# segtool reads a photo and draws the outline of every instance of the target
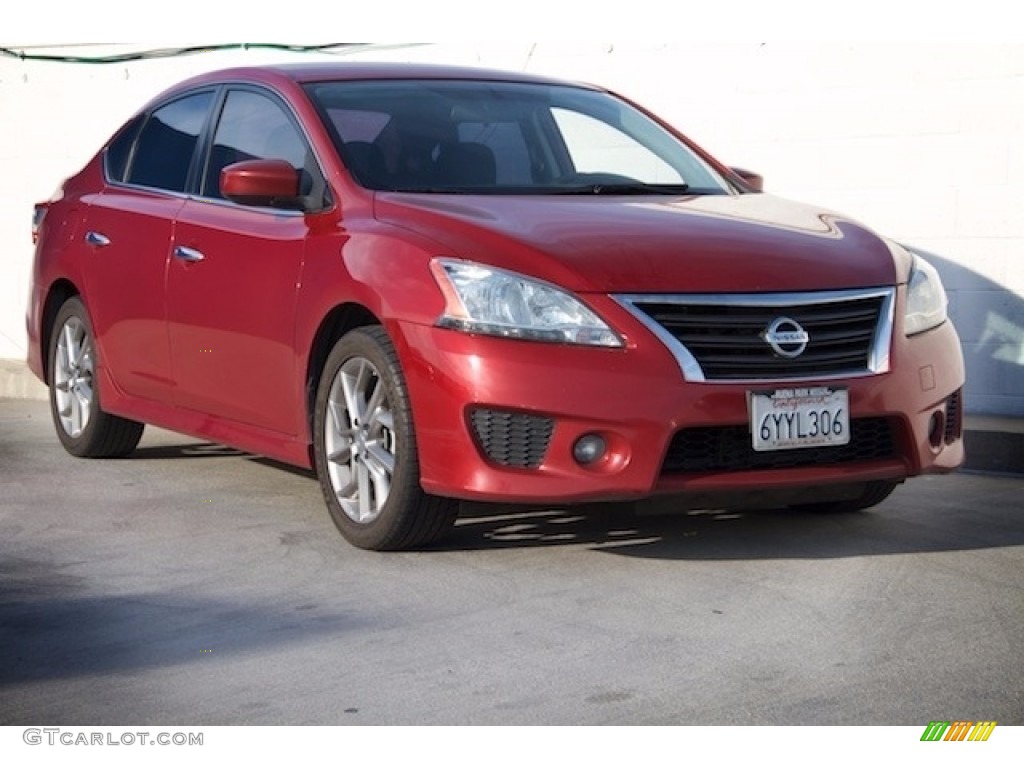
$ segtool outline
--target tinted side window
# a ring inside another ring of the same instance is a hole
[[[134,143],[139,130],[144,120],[144,116],[138,116],[125,126],[109,145],[105,157],[105,167],[107,176],[111,181],[123,182]]]
[[[217,128],[201,191],[204,196],[221,198],[219,183],[221,170],[228,165],[246,160],[261,159],[283,159],[301,172],[316,169],[304,138],[283,108],[273,100],[261,94],[245,90],[232,90],[227,96]],[[311,185],[307,178],[306,186]]]
[[[213,92],[204,92],[179,99],[154,111],[140,133],[127,181],[131,183],[179,192],[185,191],[190,166],[199,135],[205,123],[212,103]]]

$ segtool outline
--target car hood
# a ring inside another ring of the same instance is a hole
[[[439,256],[452,256],[497,266],[544,279],[578,292],[626,293],[745,292],[821,290],[891,285],[904,279],[910,263],[901,250],[857,223],[840,215],[764,194],[664,197],[443,195],[379,193],[374,207],[378,220],[415,231],[437,242]]]

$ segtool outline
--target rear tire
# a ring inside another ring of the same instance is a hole
[[[861,511],[874,506],[885,500],[900,483],[892,481],[874,481],[866,484],[863,493],[857,498],[833,502],[821,502],[792,505],[792,508],[800,511],[818,513],[849,513]]]
[[[454,500],[430,496],[419,486],[419,467],[416,437],[403,374],[393,344],[382,326],[367,326],[349,332],[336,343],[326,362],[318,387],[314,416],[314,457],[317,472],[331,518],[345,539],[357,547],[377,551],[409,549],[424,546],[443,536],[452,527],[459,506]]]
[[[91,324],[83,303],[78,297],[72,297],[63,304],[55,319],[49,347],[50,405],[57,435],[66,450],[77,457],[108,458],[127,456],[136,448],[144,430],[143,424],[106,413],[102,408],[96,378],[99,362]]]

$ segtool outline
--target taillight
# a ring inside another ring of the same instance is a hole
[[[37,243],[41,226],[49,207],[49,203],[41,203],[35,205],[32,220],[32,240],[33,244]]]
[[[64,198],[64,184],[62,183],[54,192],[46,202],[35,204],[32,220],[32,240],[33,244],[37,243],[43,222],[50,206]]]

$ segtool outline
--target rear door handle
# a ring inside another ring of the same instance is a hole
[[[202,262],[205,258],[203,253],[195,249],[183,246],[176,246],[173,253],[176,258],[188,262]]]
[[[109,245],[111,241],[108,237],[99,232],[93,231],[88,231],[83,238],[88,245],[99,247],[104,247]]]

